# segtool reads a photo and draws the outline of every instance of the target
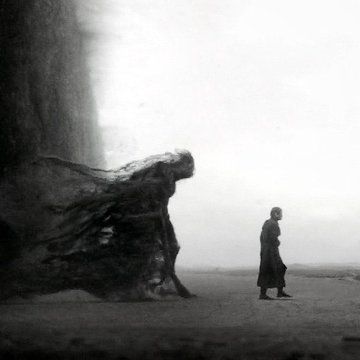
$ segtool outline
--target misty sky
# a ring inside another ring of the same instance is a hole
[[[272,206],[282,206],[284,213],[280,250],[285,263],[344,262],[360,262],[360,120],[360,6],[358,1],[309,0],[79,0],[79,18],[88,35],[87,39],[89,62],[100,122],[104,132],[107,167],[117,167],[129,161],[153,154],[183,148],[191,151],[196,161],[196,173],[193,178],[178,183],[177,193],[171,200],[169,210],[182,249],[177,264],[188,266],[231,266],[256,265],[259,260],[259,235],[261,227]]]

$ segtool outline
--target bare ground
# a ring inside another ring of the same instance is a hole
[[[290,300],[259,301],[255,273],[219,274],[193,273],[187,272],[180,275],[185,284],[197,294],[197,298],[187,300],[170,297],[160,302],[125,303],[103,302],[81,291],[70,291],[24,301],[0,304],[0,357],[12,359],[42,358],[47,359],[214,359],[282,359],[286,360],[307,359],[317,360],[328,359],[360,359],[360,282],[347,278],[312,278],[291,275],[287,277],[287,291],[295,296]]]

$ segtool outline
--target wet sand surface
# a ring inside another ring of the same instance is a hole
[[[186,272],[179,274],[184,283],[198,296],[189,300],[171,297],[159,302],[118,303],[101,301],[81,291],[73,291],[39,297],[26,301],[0,304],[0,354],[2,358],[21,359],[33,358],[56,359],[182,359],[315,359],[360,359],[360,282],[350,279],[322,278],[310,278],[299,276],[287,276],[287,290],[294,298],[269,301],[258,301],[258,290],[256,286],[256,274],[235,275],[219,274],[199,274]],[[274,289],[269,295],[275,295]]]

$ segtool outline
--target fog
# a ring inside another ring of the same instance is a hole
[[[268,218],[271,206],[283,207],[284,217],[280,224],[282,232],[280,250],[285,263],[359,262],[360,252],[359,220],[360,206],[359,138],[360,134],[360,44],[359,5],[358,1],[324,0],[256,0],[78,0],[81,25],[85,32],[89,63],[100,123],[103,129],[107,166],[113,168],[135,159],[180,148],[189,149],[195,158],[196,172],[193,178],[178,183],[177,192],[171,200],[169,210],[181,247],[178,264],[184,266],[233,266],[256,265],[259,260],[259,236],[262,224]]]

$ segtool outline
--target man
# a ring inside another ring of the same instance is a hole
[[[260,238],[261,246],[261,251],[260,255],[261,259],[257,286],[261,288],[259,299],[262,300],[271,300],[273,299],[266,294],[268,288],[277,288],[277,298],[287,298],[292,297],[283,291],[285,285],[285,281],[284,277],[287,268],[280,257],[279,250],[280,241],[278,239],[281,233],[279,228],[278,221],[282,219],[282,211],[280,207],[275,207],[271,210],[270,219],[266,220],[263,226]]]

